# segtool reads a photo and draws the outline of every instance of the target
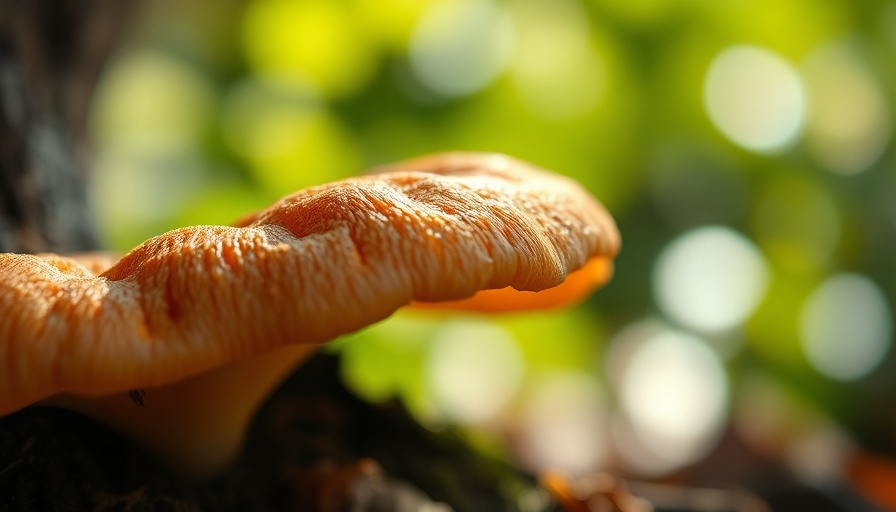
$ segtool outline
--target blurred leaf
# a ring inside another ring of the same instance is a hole
[[[377,64],[379,50],[345,2],[321,0],[254,0],[248,4],[243,23],[243,38],[246,56],[251,68],[261,74],[276,72],[299,73],[327,96],[339,97],[356,91],[366,83]]]

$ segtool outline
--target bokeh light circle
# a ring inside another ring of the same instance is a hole
[[[525,367],[524,358],[516,342],[506,330],[494,324],[482,321],[458,320],[445,326],[435,337],[427,360],[426,372],[434,404],[447,419],[465,424],[473,424],[485,422],[499,413],[516,394],[523,378]]]
[[[710,66],[704,83],[704,101],[707,112],[714,125],[729,139],[742,147],[759,152],[773,152],[790,145],[801,132],[805,119],[805,95],[799,75],[786,61],[771,51],[757,46],[739,45],[725,49],[715,57]]]
[[[607,439],[607,409],[604,391],[594,376],[581,373],[566,372],[543,375],[535,380],[531,388],[523,397],[521,414],[520,457],[530,470],[537,473],[549,470],[559,470],[575,475],[582,475],[599,470],[605,462],[608,454]]]
[[[506,67],[512,54],[514,35],[512,22],[501,6],[490,0],[453,0],[437,3],[427,10],[418,22],[411,40],[409,52],[410,65],[417,79],[429,90],[445,96],[462,96],[476,92],[491,83]]]
[[[592,43],[587,13],[579,2],[572,0],[519,0],[511,5],[511,14],[516,25],[515,49],[511,72],[516,91],[525,104],[533,113],[548,119],[570,119],[584,116],[593,111],[606,89],[607,74],[606,65]]]
[[[641,327],[626,330],[613,342],[614,366],[618,366],[615,386],[624,415],[624,424],[631,427],[625,436],[616,436],[621,453],[634,466],[646,472],[667,471],[695,461],[711,449],[724,423],[728,399],[728,385],[724,367],[718,355],[703,340],[692,335],[666,328],[656,323],[648,323]]]
[[[829,378],[845,381],[860,379],[879,365],[891,345],[892,330],[890,310],[886,298],[874,282],[864,276],[853,274],[841,274],[824,281],[811,295],[803,307],[800,319],[801,342],[807,358],[815,369]]]
[[[844,43],[823,48],[809,57],[803,67],[803,73],[809,95],[810,107],[806,132],[807,146],[812,156],[826,169],[837,174],[851,175],[864,171],[880,158],[890,140],[891,126],[890,108],[878,82],[864,63],[856,50]]]
[[[668,245],[659,256],[653,273],[653,288],[659,307],[670,318],[693,329],[704,331],[719,331],[734,328],[745,320],[753,311],[767,289],[768,275],[767,265],[762,255],[748,239],[730,229],[716,226],[709,226],[688,231]]]

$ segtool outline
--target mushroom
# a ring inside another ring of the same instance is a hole
[[[576,183],[502,155],[460,153],[432,156],[380,169],[376,173],[303,190],[237,222],[235,226],[196,226],[174,230],[148,240],[117,261],[107,255],[76,256],[0,254],[0,417],[35,403],[70,408],[93,417],[118,430],[185,475],[208,476],[228,463],[236,455],[250,420],[268,393],[320,344],[383,319],[407,304],[494,310],[560,305],[579,300],[610,277],[611,262],[621,243],[611,216]]]

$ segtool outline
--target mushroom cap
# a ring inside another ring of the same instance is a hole
[[[621,242],[611,217],[583,188],[569,180],[501,155],[451,154],[424,158],[381,169],[377,173],[307,189],[284,198],[267,209],[241,220],[236,227],[200,226],[178,229],[148,240],[103,271],[112,262],[52,255],[0,254],[0,416],[59,392],[98,396],[170,384],[245,357],[266,353],[285,344],[318,344],[383,319],[410,302],[460,301],[486,289],[542,290],[560,285],[572,270],[603,268],[574,293],[580,298],[609,276],[607,269]]]

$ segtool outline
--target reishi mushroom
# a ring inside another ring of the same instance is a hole
[[[250,419],[270,391],[320,344],[383,319],[405,305],[494,310],[557,306],[580,300],[608,279],[620,242],[612,217],[585,190],[572,181],[502,155],[457,153],[427,157],[379,169],[373,174],[306,189],[279,200],[269,208],[240,220],[234,227],[200,226],[178,229],[150,239],[119,260],[106,255],[77,256],[0,254],[0,417],[35,403],[75,409],[115,428],[184,474],[207,476],[227,464],[237,453]]]

